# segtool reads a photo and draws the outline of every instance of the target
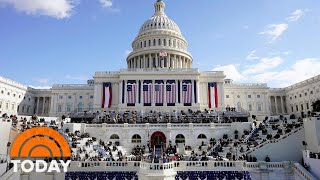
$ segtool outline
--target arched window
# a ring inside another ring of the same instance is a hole
[[[200,134],[199,136],[198,134],[198,139],[207,139],[206,135],[202,134]]]
[[[159,39],[158,42],[158,46],[162,45],[161,44],[161,39]]]
[[[153,46],[156,46],[156,40],[154,38],[153,42]]]
[[[150,48],[151,44],[151,40],[148,41],[148,45]]]
[[[116,139],[120,139],[118,135],[116,134],[112,134],[114,135],[111,135],[110,139],[113,139],[111,140]]]
[[[137,134],[136,134],[134,135],[133,135],[132,139],[132,143],[141,143],[141,136]]]
[[[169,40],[169,45],[171,48],[171,40]]]
[[[175,143],[185,143],[185,138],[182,134],[178,134],[176,137]]]

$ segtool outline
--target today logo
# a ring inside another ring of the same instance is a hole
[[[18,165],[21,164],[21,170],[27,173],[33,171],[35,168],[35,172],[60,172],[59,162],[63,168],[63,172],[67,172],[67,168],[71,162],[71,159],[65,162],[61,160],[58,162],[57,160],[53,160],[49,163],[43,160],[35,160],[35,164],[30,158],[71,158],[71,153],[68,142],[66,140],[60,133],[50,128],[44,127],[34,127],[36,128],[29,129],[19,135],[15,140],[12,145],[10,153],[10,158],[29,158],[28,160],[11,160],[11,163],[13,163],[14,172],[18,172]]]

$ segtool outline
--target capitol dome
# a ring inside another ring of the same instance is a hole
[[[154,15],[149,19],[143,23],[135,40],[133,41],[132,46],[133,51],[128,55],[127,59],[128,69],[142,69],[165,68],[169,68],[173,69],[180,68],[192,68],[192,58],[191,54],[187,50],[188,44],[182,34],[180,29],[176,23],[172,19],[168,18],[164,11],[166,4],[161,0],[157,0],[154,5],[155,11]]]

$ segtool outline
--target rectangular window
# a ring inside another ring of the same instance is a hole
[[[292,100],[292,97],[290,97],[290,100]]]
[[[298,106],[297,104],[296,107],[296,111],[299,111]]]
[[[313,91],[310,91],[310,94],[313,94]]]
[[[16,97],[16,94],[13,94],[13,97]]]
[[[63,99],[63,96],[61,95],[60,94],[59,99]]]
[[[2,107],[2,102],[0,102],[0,110]]]
[[[307,93],[305,93],[305,96],[307,96]]]
[[[301,104],[301,111],[305,110],[304,109],[303,104]]]
[[[251,95],[248,95],[248,98],[251,98]]]
[[[83,96],[79,96],[80,99],[83,99]]]
[[[293,106],[291,106],[291,111],[294,112]]]
[[[226,98],[229,98],[229,95],[226,95]]]
[[[67,112],[70,112],[71,110],[71,105],[68,104],[67,107]]]
[[[260,104],[258,104],[258,111],[262,111],[262,105]]]
[[[6,103],[6,108],[8,111],[9,107],[9,103]]]
[[[309,103],[306,103],[306,106],[308,110],[309,108]]]
[[[1,94],[4,94],[4,91],[2,89]]]
[[[15,107],[13,103],[12,105],[12,109],[11,107],[12,111],[14,111],[14,107]]]
[[[262,95],[257,95],[257,98],[260,98],[261,96]]]
[[[249,107],[249,111],[252,111],[252,105],[250,103]]]
[[[72,97],[73,96],[68,96],[68,99],[71,99]]]

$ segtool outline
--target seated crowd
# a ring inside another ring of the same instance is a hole
[[[107,124],[115,123],[113,124],[122,123],[134,123],[132,124],[141,123],[226,123],[237,122],[241,121],[239,117],[244,115],[240,112],[236,112],[235,109],[227,108],[227,111],[223,112],[207,111],[209,110],[201,111],[194,111],[190,109],[187,111],[174,112],[170,113],[153,111],[148,112],[143,114],[136,111],[127,111],[122,113],[120,112],[112,111],[96,112],[95,117],[92,123],[109,123]]]

